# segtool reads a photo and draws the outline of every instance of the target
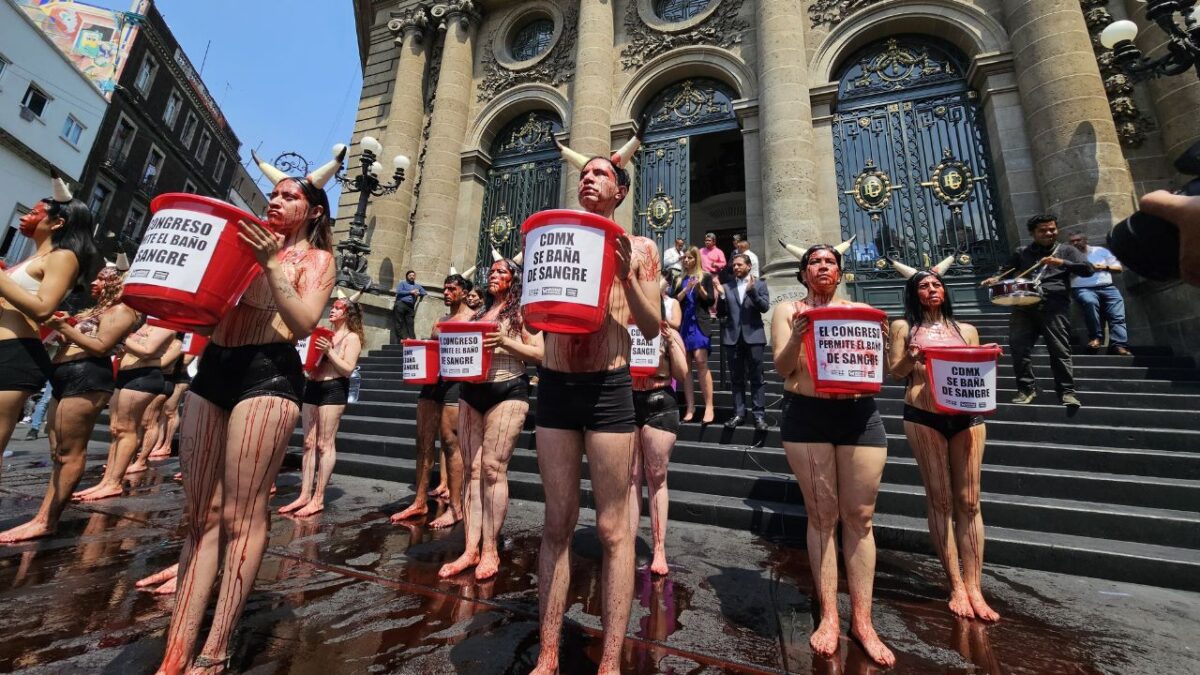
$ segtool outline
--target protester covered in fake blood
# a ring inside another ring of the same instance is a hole
[[[175,387],[174,372],[183,357],[182,350],[184,344],[177,333],[172,333],[166,349],[160,359],[160,368],[162,379],[162,388],[146,408],[141,419],[142,435],[137,456],[124,473],[128,476],[146,471],[149,467],[149,461],[154,450],[159,445],[160,435],[164,433],[163,425],[164,411],[169,400],[173,396]]]
[[[621,648],[631,608],[634,576],[633,532],[629,525],[629,493],[636,426],[629,369],[631,343],[627,325],[633,321],[648,340],[660,334],[659,253],[654,241],[645,238],[622,236],[616,242],[616,278],[605,301],[608,314],[598,332],[580,335],[546,333],[544,361],[539,369],[537,424],[538,462],[545,490],[545,525],[540,552],[538,577],[541,620],[541,649],[534,673],[552,673],[557,671],[562,622],[570,581],[570,546],[578,516],[581,460],[586,451],[603,557],[603,640],[599,673],[618,673]],[[632,156],[638,142],[636,138],[611,157],[587,157],[563,147],[567,161],[581,172],[577,198],[585,210],[610,219],[629,190],[629,175],[622,167]]]
[[[458,432],[460,383],[439,378],[436,383],[424,385],[420,391],[417,404],[416,466],[417,474],[414,500],[409,506],[391,517],[391,522],[398,524],[408,520],[425,517],[428,513],[428,496],[450,501],[446,511],[430,522],[429,526],[434,529],[444,529],[462,520],[463,502],[462,488],[463,472],[462,457]],[[476,291],[471,283],[452,266],[443,283],[443,302],[450,311],[438,321],[470,321],[476,311],[466,301],[466,296]],[[435,442],[440,435],[441,442],[441,459],[440,484],[431,492],[429,488],[430,473],[438,454]],[[437,341],[439,333],[436,322],[429,339]]]
[[[91,285],[96,305],[68,319],[65,313],[57,313],[45,324],[59,333],[61,344],[54,358],[51,379],[52,399],[48,413],[50,454],[53,464],[50,482],[40,508],[30,521],[0,534],[0,543],[12,543],[54,534],[61,515],[85,469],[87,445],[96,422],[113,392],[115,386],[110,353],[141,320],[141,314],[119,302],[122,289],[122,276],[114,265],[102,269]]]
[[[34,242],[34,250],[30,257],[0,274],[0,448],[6,447],[28,397],[43,388],[51,372],[51,362],[39,336],[38,323],[49,319],[69,292],[83,280],[93,278],[101,262],[92,240],[92,214],[84,203],[73,198],[64,181],[54,177],[52,196],[37,202],[31,210],[20,218],[20,233]]]
[[[294,501],[278,510],[282,514],[293,514],[297,517],[308,517],[324,510],[325,491],[330,480],[336,460],[336,436],[349,396],[349,378],[356,367],[365,339],[362,321],[362,309],[358,302],[362,291],[349,298],[341,297],[333,303],[328,317],[334,333],[331,338],[317,337],[316,348],[323,354],[320,364],[307,378],[304,391],[302,413],[304,439],[300,493]]]
[[[980,507],[980,476],[986,433],[982,415],[954,415],[937,412],[923,352],[926,347],[979,345],[979,336],[975,326],[955,320],[950,296],[941,279],[954,260],[952,256],[930,270],[920,272],[902,264],[892,263],[908,279],[905,286],[905,318],[891,323],[888,368],[894,378],[907,380],[904,413],[904,429],[921,473],[926,492],[927,516],[931,537],[950,584],[949,608],[956,616],[994,621],[1000,617],[986,602],[981,589],[984,531]]]
[[[182,353],[168,368],[164,368],[164,391],[170,391],[162,408],[158,421],[157,443],[152,447],[148,456],[149,460],[167,459],[171,454],[173,440],[178,427],[178,410],[184,394],[190,386],[191,379],[188,370],[195,358],[193,354]],[[176,339],[182,342],[186,337],[186,333],[177,333]]]
[[[785,397],[781,436],[788,461],[800,484],[808,517],[807,546],[818,598],[820,619],[809,643],[817,654],[828,658],[835,655],[839,645],[838,586],[836,533],[840,522],[851,609],[850,633],[876,663],[889,668],[896,658],[875,632],[871,616],[876,553],[871,523],[887,452],[887,437],[873,397],[855,395],[818,393],[807,361],[804,335],[810,328],[809,310],[832,306],[865,306],[836,296],[841,277],[842,257],[850,245],[849,241],[838,246],[816,245],[806,250],[784,244],[800,261],[799,280],[809,291],[805,300],[777,306],[772,321],[775,369],[785,378]]]
[[[499,567],[498,537],[506,515],[508,504],[507,467],[529,410],[529,381],[525,367],[541,364],[543,356],[543,337],[529,333],[524,327],[521,314],[522,285],[520,259],[504,259],[495,251],[487,286],[489,302],[474,315],[473,320],[497,323],[498,331],[484,335],[484,348],[493,351],[485,382],[461,384],[458,437],[461,447],[465,483],[464,514],[466,546],[463,555],[439,569],[439,577],[449,578],[475,566],[475,579],[481,581],[495,577]]]
[[[186,499],[185,540],[180,562],[176,605],[168,631],[161,673],[198,672],[227,667],[233,630],[242,612],[264,554],[269,524],[268,496],[299,415],[305,380],[295,342],[311,333],[324,313],[334,284],[328,199],[322,189],[339,167],[344,152],[303,179],[289,177],[263,161],[258,165],[275,186],[268,198],[267,226],[241,221],[239,239],[252,250],[262,270],[243,295],[240,303],[217,323],[185,401],[181,427],[181,459]],[[197,656],[195,646],[215,584],[216,604],[208,637]]]

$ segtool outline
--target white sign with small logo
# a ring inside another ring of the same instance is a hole
[[[454,332],[444,331],[439,333],[439,360],[440,374],[445,378],[470,378],[479,377],[484,374],[484,332]]]
[[[220,237],[227,223],[224,218],[182,209],[163,209],[154,214],[147,226],[136,255],[127,274],[126,283],[143,284],[192,293],[196,292],[209,266]]]
[[[532,230],[527,237],[524,255],[524,276],[522,305],[537,302],[559,302],[597,307],[600,302],[599,298],[606,242],[604,230],[578,225],[549,225]]]

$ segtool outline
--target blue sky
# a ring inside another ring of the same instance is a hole
[[[158,0],[155,4],[196,69],[204,62],[202,78],[242,143],[242,161],[248,161],[251,148],[268,161],[285,151],[297,152],[316,164],[331,158],[331,146],[337,142],[350,143],[362,80],[351,2],[347,0]],[[81,0],[86,4],[128,11],[131,0]],[[250,169],[266,192],[270,187],[255,166]],[[336,205],[340,189],[334,184],[329,190],[331,203]]]

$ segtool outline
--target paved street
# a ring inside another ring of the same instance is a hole
[[[274,517],[269,551],[235,638],[234,669],[250,673],[525,673],[537,655],[536,563],[542,505],[514,501],[507,520],[499,578],[487,584],[438,581],[436,569],[461,551],[462,530],[439,533],[390,525],[386,516],[409,497],[407,486],[335,475],[326,512],[305,521]],[[985,589],[1004,618],[997,626],[953,619],[944,605],[937,560],[917,555],[880,552],[875,617],[880,634],[898,653],[897,673],[1200,673],[1200,595],[1009,568],[987,567]],[[129,496],[69,511],[58,535],[43,542],[0,548],[0,672],[151,674],[160,658],[173,600],[135,591],[133,581],[177,560],[181,490],[172,461],[159,465],[133,485]],[[633,673],[799,672],[873,673],[857,645],[844,640],[836,662],[814,661],[806,642],[813,623],[810,575],[802,540],[770,541],[745,533],[680,523],[671,527],[668,546],[673,572],[666,580],[648,574],[648,526],[643,526],[634,610],[624,653],[624,670]],[[564,673],[593,673],[599,653],[599,548],[590,511],[583,514],[574,543],[572,595],[563,664]],[[12,442],[0,486],[0,527],[10,527],[34,512],[48,473],[45,442]],[[274,506],[292,500],[298,478],[285,472]],[[98,478],[104,448],[94,444],[85,487]],[[843,586],[843,616],[849,615]]]

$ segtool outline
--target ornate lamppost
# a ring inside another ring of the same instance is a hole
[[[1194,5],[1194,0],[1146,0],[1146,17],[1156,23],[1168,37],[1167,53],[1153,60],[1144,57],[1134,41],[1138,33],[1138,26],[1133,21],[1123,20],[1111,23],[1100,33],[1100,40],[1103,46],[1113,50],[1113,65],[1131,77],[1139,80],[1178,75],[1192,69],[1200,76],[1200,5]]]
[[[358,204],[345,239],[335,245],[339,258],[336,285],[372,292],[376,290],[374,283],[366,270],[368,256],[372,250],[366,240],[366,212],[371,196],[380,197],[394,193],[405,180],[405,171],[410,165],[409,157],[397,154],[393,159],[394,172],[391,183],[383,184],[378,176],[383,172],[383,166],[377,159],[383,152],[382,146],[374,137],[366,136],[360,140],[361,153],[359,173],[352,176],[340,171],[336,177],[345,193],[358,193]],[[340,153],[345,146],[340,144],[334,148],[335,155]]]

